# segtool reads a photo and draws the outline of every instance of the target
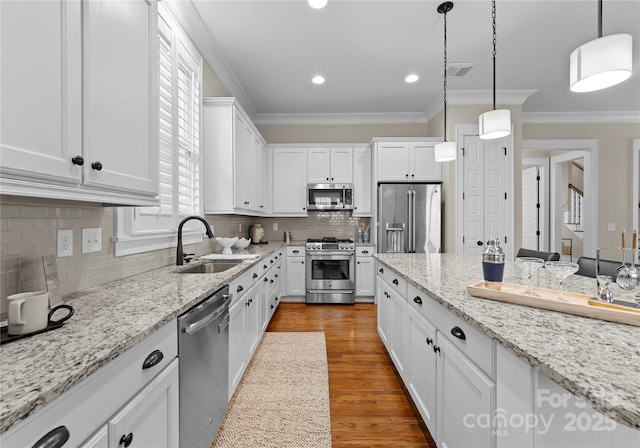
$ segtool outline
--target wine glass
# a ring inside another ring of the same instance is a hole
[[[521,294],[533,297],[540,297],[540,295],[532,290],[532,277],[534,272],[544,266],[545,264],[544,260],[540,258],[530,257],[517,257],[515,261],[517,266],[527,275],[528,284],[526,290]]]
[[[576,263],[564,261],[547,261],[545,264],[545,268],[554,275],[558,280],[558,285],[559,293],[557,299],[561,301],[567,301],[563,295],[563,288],[562,284],[565,279],[579,270],[579,265]]]

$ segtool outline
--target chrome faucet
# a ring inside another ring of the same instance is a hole
[[[178,230],[178,239],[176,257],[176,265],[183,265],[185,254],[183,253],[182,236],[182,229],[185,223],[190,220],[195,219],[201,221],[204,225],[206,229],[206,233],[209,238],[213,238],[214,236],[209,224],[205,219],[199,216],[189,216],[185,218],[179,223]],[[187,259],[188,262],[191,259]],[[188,255],[193,255],[192,253]]]

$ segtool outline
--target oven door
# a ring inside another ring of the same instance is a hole
[[[354,253],[334,252],[312,253],[307,252],[306,259],[307,263],[306,274],[306,288],[308,293],[321,292],[332,292],[341,291],[352,293],[355,287],[354,275],[355,269],[355,258]]]

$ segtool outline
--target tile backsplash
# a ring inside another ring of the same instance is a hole
[[[111,241],[114,231],[116,209],[93,203],[0,195],[0,313],[6,313],[6,298],[9,294],[45,289],[42,255],[56,254],[57,229],[73,230],[73,256],[56,258],[61,294],[65,295],[175,263],[175,247],[149,252],[118,257],[114,256],[114,245]],[[291,231],[295,240],[303,240],[310,237],[332,236],[355,239],[358,226],[369,222],[369,218],[353,218],[349,212],[310,212],[307,218],[268,218],[233,215],[206,215],[207,220],[214,225],[215,236],[248,236],[249,225],[259,223],[263,225],[268,240],[274,242],[283,241],[283,231]],[[82,228],[100,228],[102,232],[102,251],[83,254],[81,246]],[[219,245],[213,241],[206,239],[201,243],[188,246],[189,251],[200,255],[221,249]],[[272,230],[275,222],[279,230]]]

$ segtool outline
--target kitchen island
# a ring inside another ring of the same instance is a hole
[[[636,430],[640,427],[640,327],[622,324],[474,297],[467,293],[466,286],[483,279],[481,257],[450,254],[375,254],[379,267],[395,272],[412,287],[460,318],[507,350],[526,362],[536,370],[591,406],[597,411],[617,422]],[[596,280],[574,275],[565,280],[566,290],[596,295]],[[513,262],[506,262],[504,282],[519,284],[525,284],[524,276]],[[548,271],[540,270],[538,287],[554,289],[554,279]],[[621,294],[620,288],[613,286],[616,296],[632,299],[633,293]],[[407,302],[411,304],[412,297],[407,297]]]

